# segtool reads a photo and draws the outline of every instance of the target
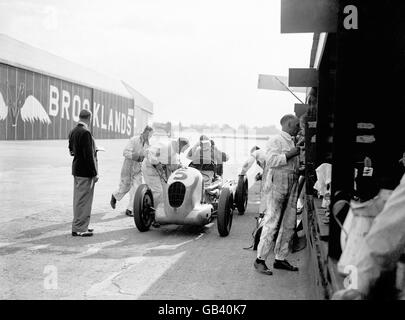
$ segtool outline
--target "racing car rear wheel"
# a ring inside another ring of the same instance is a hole
[[[217,225],[220,236],[224,237],[229,235],[232,223],[233,213],[233,197],[231,192],[228,188],[224,188],[220,195],[218,206],[218,210]]]
[[[237,186],[235,193],[235,204],[238,210],[239,214],[244,214],[246,210],[248,201],[248,181],[246,176],[239,176],[239,178]]]
[[[153,200],[153,196],[151,191],[149,187],[145,184],[141,184],[137,189],[135,196],[134,203],[134,218],[135,224],[139,231],[143,232],[148,231],[153,221],[153,204],[154,206]]]

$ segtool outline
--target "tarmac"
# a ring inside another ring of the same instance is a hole
[[[142,233],[136,229],[133,219],[124,214],[128,200],[127,196],[117,204],[117,208],[113,210],[109,203],[111,192],[117,188],[123,159],[121,152],[128,140],[99,140],[97,145],[105,147],[106,152],[99,153],[100,180],[96,185],[90,227],[95,229],[93,238],[71,237],[73,185],[71,173],[71,159],[67,147],[67,141],[54,140],[50,141],[0,141],[0,148],[0,289],[0,299],[172,299],[206,299],[211,300],[226,299],[259,300],[282,299],[313,299],[313,291],[306,249],[290,256],[288,261],[299,266],[299,272],[275,270],[273,276],[266,276],[255,271],[252,265],[257,252],[243,249],[252,245],[252,232],[256,222],[259,199],[258,186],[250,188],[248,210],[243,216],[235,212],[230,236],[223,238],[218,235],[216,221],[202,228],[170,225]],[[224,177],[234,177],[241,163],[235,163],[230,167],[224,167]],[[268,260],[268,266],[272,266],[272,254]]]

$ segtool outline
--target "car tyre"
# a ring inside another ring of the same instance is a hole
[[[235,196],[235,202],[236,208],[237,208],[240,215],[244,214],[246,210],[248,201],[248,180],[246,176],[240,176],[238,182],[236,189]]]
[[[224,188],[221,193],[219,198],[217,223],[218,231],[221,237],[224,237],[229,235],[232,223],[233,213],[233,196],[229,188]]]
[[[151,189],[145,184],[141,184],[137,189],[135,194],[133,211],[135,224],[139,231],[144,232],[149,230],[152,223],[154,219],[153,207],[154,205],[153,201],[153,197]]]

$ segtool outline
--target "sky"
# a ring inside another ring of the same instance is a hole
[[[288,68],[309,68],[310,55],[313,33],[280,34],[280,0],[113,0],[65,0],[0,0],[0,32],[7,35],[107,75],[124,80],[154,103],[153,121],[163,122],[170,121],[185,124],[197,123],[260,126],[274,125],[278,127],[281,116],[294,111],[294,103],[300,102],[289,92],[257,89],[258,74],[288,75]],[[302,101],[306,97],[302,94],[297,94]]]

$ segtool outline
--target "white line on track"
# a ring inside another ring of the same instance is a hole
[[[105,247],[114,245],[123,241],[124,240],[112,240],[110,241],[103,242],[101,243],[91,244],[87,246],[88,248],[87,250],[77,255],[76,254],[76,258],[82,258],[91,255],[95,254]]]
[[[26,249],[33,251],[43,249],[48,247],[52,244],[42,244],[44,245],[40,245],[29,247]]]
[[[144,293],[173,265],[182,257],[185,252],[184,251],[177,254],[170,256],[147,257],[143,256],[133,257],[126,259],[124,263],[121,267],[121,271],[114,273],[102,281],[93,285],[86,293],[86,297],[91,299],[97,297],[104,297],[122,299],[124,298],[137,299]]]
[[[165,244],[154,247],[149,248],[149,250],[174,250],[186,244],[200,239],[204,234],[202,232],[200,235],[193,239],[189,240],[176,244],[171,245],[167,245]]]
[[[156,281],[175,263],[181,258],[185,251],[179,253],[171,256],[139,256],[127,258],[121,267],[121,271],[115,272],[102,281],[93,285],[84,295],[88,298],[103,297],[123,299],[124,298],[137,299],[150,288],[151,285]],[[193,239],[170,245],[160,245],[148,248],[144,254],[152,250],[175,250],[188,243],[198,240],[205,235],[201,233]],[[87,253],[94,249],[102,249],[93,247],[86,251]],[[103,243],[102,246],[104,246],[108,243]]]

